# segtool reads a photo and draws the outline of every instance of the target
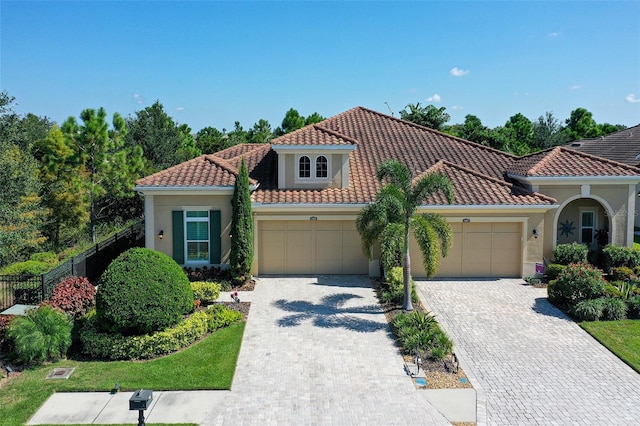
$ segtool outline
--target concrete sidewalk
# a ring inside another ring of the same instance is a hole
[[[129,399],[134,392],[121,392],[114,394],[106,392],[85,392],[81,393],[54,393],[29,421],[27,425],[48,424],[137,424],[138,411],[129,411]],[[199,424],[214,411],[220,407],[220,403],[230,391],[159,391],[153,393],[153,399],[149,408],[145,413],[145,421],[156,423],[194,423]]]

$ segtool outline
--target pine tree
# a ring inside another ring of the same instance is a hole
[[[231,240],[230,265],[232,275],[237,282],[242,283],[249,279],[253,260],[253,223],[250,194],[248,170],[243,157],[236,181],[233,196],[231,201],[232,207]]]

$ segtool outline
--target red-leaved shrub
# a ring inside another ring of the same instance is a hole
[[[95,306],[96,288],[91,284],[87,278],[72,276],[60,282],[53,290],[51,300],[51,304],[56,307],[75,318],[82,316],[90,309]]]
[[[2,350],[4,346],[4,343],[8,326],[10,322],[14,317],[14,315],[0,315],[0,350]]]

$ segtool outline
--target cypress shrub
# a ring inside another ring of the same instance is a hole
[[[241,284],[249,279],[252,265],[254,252],[253,247],[253,235],[254,233],[249,184],[248,170],[243,157],[235,184],[234,191],[231,201],[232,207],[231,239],[230,262],[230,267],[233,279],[237,282]]]
[[[194,306],[193,292],[189,281],[182,269],[175,261],[165,254],[147,248],[133,248],[123,253],[111,263],[102,276],[96,298],[96,313],[98,321],[104,329],[126,335],[151,333],[175,325],[181,320],[183,315],[192,311]]]

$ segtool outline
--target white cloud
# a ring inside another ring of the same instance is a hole
[[[183,111],[185,108],[181,106],[180,107],[176,107],[176,111]]]
[[[568,88],[571,90],[578,90],[582,88],[582,86],[577,84],[573,85]]]
[[[463,108],[463,107],[459,105],[455,105],[451,107],[452,110],[457,111],[462,110]]]
[[[561,34],[561,32],[552,32],[547,34],[547,37],[552,38],[559,37]]]
[[[634,94],[633,93],[628,95],[625,98],[626,101],[632,103],[638,103],[640,102],[640,98],[639,98]]]
[[[138,105],[143,103],[143,99],[139,94],[135,93],[134,92],[133,97]]]
[[[441,98],[437,93],[427,98],[426,100],[430,102],[434,102],[436,103],[441,102]]]
[[[469,70],[464,70],[457,68],[459,67],[455,67],[451,69],[450,74],[453,76],[458,77],[463,76],[469,73]]]

